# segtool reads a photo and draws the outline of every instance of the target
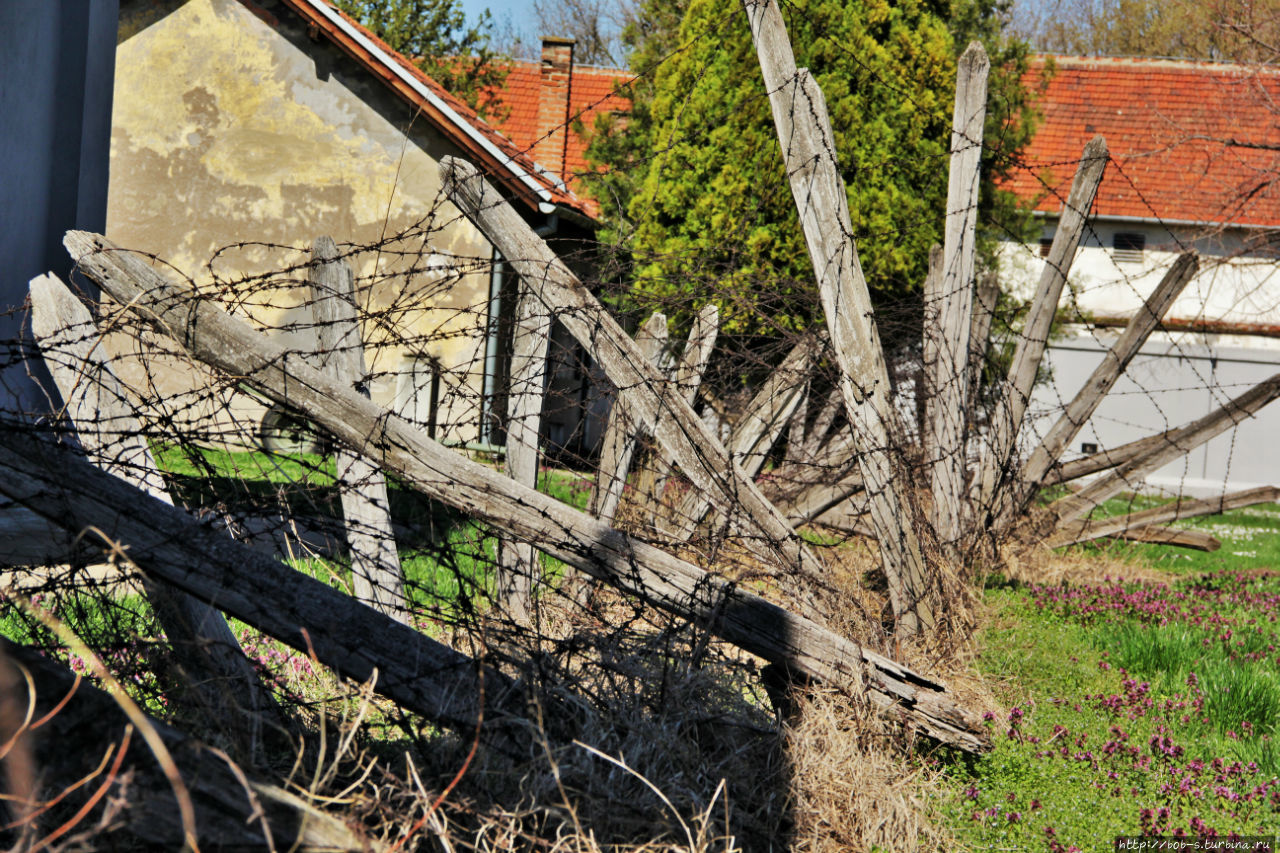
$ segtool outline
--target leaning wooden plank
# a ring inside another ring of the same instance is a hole
[[[531,488],[536,488],[539,463],[541,422],[549,364],[548,355],[554,317],[533,292],[522,284],[519,289],[510,376],[505,464],[505,473],[513,480]],[[513,619],[526,623],[532,621],[535,606],[534,585],[541,573],[539,559],[532,545],[501,536],[498,547],[499,554],[495,594],[498,602]]]
[[[62,799],[39,819],[47,831],[65,824],[84,809],[78,821],[78,828],[95,827],[110,803],[121,808],[92,841],[97,849],[186,849],[178,804],[161,766],[114,698],[38,651],[0,638],[0,667],[18,666],[23,675],[6,679],[16,701],[33,708],[31,719],[44,721],[37,727],[25,729],[40,776],[42,800]],[[359,832],[339,816],[327,813],[268,783],[256,781],[218,751],[150,716],[147,721],[167,748],[187,788],[195,818],[196,839],[205,850],[380,851],[387,847]],[[95,777],[104,754],[108,755],[118,781],[96,807],[91,798],[107,776]]]
[[[697,314],[673,379],[676,388],[690,406],[694,404],[713,351],[719,330],[719,309],[714,303],[708,303]],[[660,447],[652,469],[648,473],[649,486],[646,498],[649,510],[656,513],[661,504],[667,480],[675,460],[670,452]]]
[[[777,0],[743,0],[791,187],[817,281],[833,349],[841,369],[839,381],[852,429],[861,451],[858,458],[872,503],[872,517],[898,631],[905,637],[935,624],[926,569],[905,497],[898,492],[895,470],[886,451],[893,408],[889,400],[890,385],[869,294],[852,236],[847,192],[835,161],[835,141],[822,92],[807,70],[797,69]]]
[[[636,345],[600,303],[521,217],[471,164],[447,156],[441,160],[442,182],[450,199],[480,228],[547,304],[556,304],[562,323],[599,364],[644,423],[653,423],[656,442],[670,452],[694,488],[707,492],[721,509],[738,508],[755,535],[747,538],[748,544],[762,556],[808,576],[821,576],[823,567],[780,512],[763,497],[755,483],[733,462],[726,448],[658,369],[647,362]]]
[[[840,389],[837,385],[828,395],[809,430],[805,431],[803,454],[803,458],[807,460],[815,458],[829,435],[837,417],[844,409],[844,400]]]
[[[976,259],[976,225],[981,183],[980,174],[988,76],[990,63],[983,46],[973,41],[958,60],[942,270],[937,299],[930,305],[933,322],[927,323],[924,339],[924,362],[932,377],[928,387],[926,423],[932,495],[930,518],[938,544],[949,557],[956,558],[961,529],[961,508],[964,504],[969,365],[973,284]]]
[[[288,359],[286,349],[204,300],[188,287],[174,283],[130,253],[115,248],[101,236],[69,231],[65,243],[83,272],[163,334],[174,336],[195,358],[238,377],[272,399],[289,404],[340,439],[367,453],[424,494],[472,515],[601,580],[681,618],[694,620],[725,640],[767,660],[853,693],[864,694],[876,705],[902,715],[935,738],[971,751],[989,748],[983,727],[973,714],[955,704],[941,685],[777,606],[660,549],[631,538],[592,517],[469,460],[432,441],[404,419],[325,379],[307,364]],[[369,634],[368,629],[338,633],[345,638]],[[396,660],[414,659],[401,648]]]
[[[106,471],[134,484],[165,503],[173,503],[122,384],[111,369],[101,346],[101,339],[91,313],[57,276],[50,274],[30,280],[32,332],[64,402],[65,409],[91,462]],[[146,594],[176,654],[189,671],[197,695],[211,713],[221,716],[242,702],[254,713],[271,713],[277,706],[243,652],[237,638],[221,614],[207,604],[159,585],[146,584]],[[258,747],[261,719],[250,718],[250,749]]]
[[[1140,439],[1067,462],[1055,464],[1041,481],[1043,486],[1058,485],[1119,466],[1166,443],[1177,429],[1170,429],[1161,433]]]
[[[1048,506],[1056,528],[1064,528],[1089,513],[1094,508],[1121,491],[1135,488],[1149,474],[1240,423],[1280,396],[1280,372],[1229,402],[1215,412],[1166,434],[1162,442],[1145,453],[1119,466],[1110,474],[1100,478],[1077,493],[1058,500]]]
[[[1280,488],[1267,486],[1198,500],[1182,500],[1138,512],[1098,519],[1082,519],[1060,528],[1045,542],[1051,548],[1110,536],[1117,536],[1126,531],[1153,525],[1160,525],[1179,520],[1221,513],[1262,503],[1270,503],[1280,499]]]
[[[991,510],[997,491],[1002,487],[1039,367],[1048,343],[1050,329],[1066,279],[1085,229],[1089,213],[1108,161],[1108,150],[1104,139],[1098,135],[1086,145],[1068,197],[1061,210],[1057,227],[1033,303],[1026,318],[1003,389],[1003,396],[994,413],[990,441],[982,458],[978,480],[978,512],[985,514]]]
[[[56,525],[24,508],[0,501],[0,568],[42,567],[72,562],[77,554],[77,542]]]
[[[1118,532],[1112,538],[1135,542],[1173,546],[1213,553],[1221,548],[1221,542],[1210,534],[1197,530],[1158,526],[1150,526]]]
[[[1027,486],[1033,487],[1041,481],[1110,391],[1175,300],[1198,270],[1198,261],[1194,253],[1189,252],[1179,256],[1151,295],[1131,318],[1124,331],[1051,428],[1026,463],[1022,477]]]
[[[10,428],[0,433],[0,493],[73,531],[89,530],[100,544],[103,537],[126,548],[127,557],[152,581],[162,582],[210,604],[304,653],[347,678],[363,682],[376,678],[375,691],[405,708],[471,738],[475,734],[483,698],[485,735],[499,746],[521,752],[529,743],[521,701],[516,698],[510,679],[309,576],[237,542],[120,479],[98,470],[71,451],[41,436]],[[355,391],[342,387],[339,392],[360,398]]]
[[[734,427],[729,444],[730,452],[747,476],[755,477],[763,466],[770,452],[803,396],[811,365],[822,345],[822,337],[806,336],[768,377],[752,399]],[[705,494],[691,489],[676,513],[677,525],[672,532],[679,541],[688,540],[710,507],[712,502]]]
[[[357,599],[398,620],[408,622],[403,576],[392,526],[385,475],[372,461],[340,445],[333,453],[351,564],[353,593]],[[318,346],[317,360],[322,372],[336,382],[364,390],[366,375],[363,344],[356,301],[353,273],[330,237],[322,236],[314,240],[309,279]]]
[[[810,488],[793,501],[787,503],[784,508],[793,524],[800,525],[813,520],[852,496],[865,491],[861,473],[854,473],[832,483],[819,484]]]
[[[787,441],[784,449],[783,464],[796,464],[803,463],[806,458],[806,451],[809,439],[806,430],[809,415],[810,387],[806,385],[804,392],[798,400],[787,426]]]
[[[643,415],[636,410],[619,387],[605,430],[598,473],[587,511],[608,523],[612,524],[619,506],[641,431],[645,426]],[[660,365],[668,339],[668,323],[666,315],[655,311],[637,332],[636,341],[642,357],[656,368]]]

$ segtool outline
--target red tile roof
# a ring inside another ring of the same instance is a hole
[[[629,71],[589,66],[574,66],[570,82],[569,113],[570,134],[562,158],[554,162],[543,162],[544,166],[557,174],[565,176],[570,187],[576,192],[582,191],[580,177],[590,170],[585,153],[596,116],[601,113],[626,112],[631,105],[625,95],[615,94],[615,86],[628,84],[635,76]],[[563,128],[563,121],[550,128],[539,127],[538,119],[541,84],[541,62],[518,61],[512,64],[500,97],[505,116],[500,116],[495,122],[500,130],[526,151],[530,150],[541,140]],[[574,128],[579,126],[582,130],[581,134]]]
[[[499,181],[523,201],[534,207],[542,203],[549,203],[591,216],[592,208],[585,200],[576,196],[530,158],[525,147],[517,144],[480,118],[473,110],[377,37],[326,0],[284,0],[286,5],[315,27],[344,52],[376,76],[413,107],[417,109],[489,176]]]
[[[1005,185],[1044,212],[1059,212],[1085,142],[1099,134],[1106,138],[1112,159],[1095,203],[1094,214],[1103,217],[1134,217],[1200,223],[1280,226],[1280,188],[1273,183],[1280,175],[1280,74],[1236,65],[1170,60],[1052,57],[1055,68],[1039,106],[1044,116],[1024,157],[1025,166]],[[1045,61],[1035,62],[1027,81],[1038,86],[1044,74]]]

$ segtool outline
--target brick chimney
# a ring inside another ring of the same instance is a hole
[[[563,177],[565,168],[573,61],[574,39],[543,36],[541,44],[541,83],[539,95],[538,126],[538,140],[532,153],[536,162]]]

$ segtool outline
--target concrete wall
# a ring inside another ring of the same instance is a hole
[[[0,354],[0,410],[44,410],[50,403],[28,373],[17,350],[25,315],[16,308],[25,301],[29,279],[48,270],[67,276],[71,261],[61,246],[62,235],[70,228],[102,229],[105,215],[108,171],[108,129],[110,124],[117,0],[4,0],[0,5],[0,340],[10,352]]]
[[[315,236],[326,233],[339,242],[371,247],[352,257],[363,309],[372,395],[379,403],[394,405],[399,374],[424,355],[439,360],[445,371],[441,438],[472,441],[479,423],[490,246],[440,195],[437,163],[445,154],[461,155],[379,82],[323,39],[311,39],[300,21],[279,2],[242,0],[126,0],[121,15],[107,233],[118,244],[155,255],[263,326],[304,347],[310,346],[306,315],[298,310],[307,247]],[[220,403],[210,400],[189,410],[201,417],[213,416]],[[167,373],[167,387],[195,380],[175,369]]]
[[[1280,371],[1280,351],[1226,345],[1210,336],[1182,333],[1148,343],[1063,456],[1065,461],[1092,452],[1085,444],[1104,449],[1183,425],[1220,408],[1224,403]],[[1149,491],[1175,495],[1206,496],[1267,485],[1280,485],[1280,403],[1274,403],[1227,432],[1147,477]],[[1046,355],[1047,380],[1036,387],[1028,414],[1028,428],[1024,436],[1028,452],[1047,430],[1102,359],[1120,332],[1116,328],[1074,335],[1055,342]]]

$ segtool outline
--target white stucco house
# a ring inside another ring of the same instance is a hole
[[[1045,359],[1051,376],[1037,387],[1023,438],[1029,447],[1074,395],[1179,253],[1192,249],[1200,255],[1200,269],[1123,378],[1075,440],[1065,459],[1109,448],[1195,420],[1280,370],[1280,95],[1280,73],[1230,64],[1170,60],[1046,57],[1034,63],[1031,82],[1044,85],[1040,123],[1019,172],[1006,186],[1033,206],[1042,228],[1039,244],[1007,243],[1003,253],[1005,285],[1029,299],[1039,275],[1084,144],[1098,134],[1106,138],[1111,158],[1091,214],[1091,225],[1072,268],[1059,310],[1069,322]],[[1280,408],[1277,404],[1146,479],[1151,489],[1174,494],[1205,495],[1280,483]]]

